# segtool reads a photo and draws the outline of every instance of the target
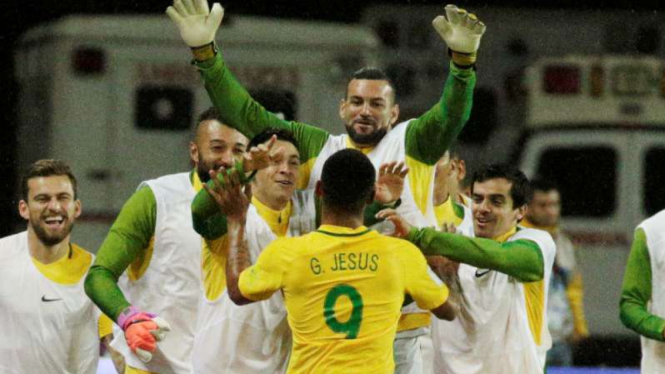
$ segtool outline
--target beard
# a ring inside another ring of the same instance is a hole
[[[47,246],[53,246],[58,244],[64,240],[71,232],[73,228],[73,222],[69,221],[68,217],[65,217],[65,226],[61,231],[53,233],[49,232],[46,228],[42,227],[40,224],[43,220],[30,220],[30,224],[37,237],[41,242]]]
[[[199,158],[196,172],[197,172],[199,178],[202,183],[206,183],[211,180],[210,173],[209,175],[210,170],[217,170],[223,166],[226,168],[230,167],[224,163],[218,165],[213,162],[209,162],[203,159],[202,155],[199,152]]]
[[[347,133],[354,143],[354,144],[362,146],[376,146],[383,138],[387,133],[387,128],[384,127],[377,129],[371,133],[367,134],[358,134],[355,130],[352,123],[351,125],[345,125]]]

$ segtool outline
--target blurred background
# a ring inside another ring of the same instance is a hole
[[[478,57],[478,80],[472,116],[456,147],[470,172],[483,162],[511,161],[519,164],[529,176],[540,175],[556,180],[562,192],[563,224],[579,249],[581,271],[585,279],[585,309],[591,335],[575,347],[576,366],[633,367],[639,364],[639,339],[618,323],[618,293],[634,225],[665,207],[665,173],[660,165],[665,153],[665,15],[665,4],[659,1],[505,1],[463,2],[456,4],[476,13],[488,26]],[[164,12],[169,1],[54,1],[18,2],[14,0],[0,4],[0,70],[3,92],[0,96],[0,236],[24,229],[16,210],[21,167],[39,158],[52,157],[69,161],[79,179],[84,214],[78,222],[74,240],[95,252],[123,203],[142,180],[188,169],[187,143],[196,115],[210,104],[185,47]],[[223,3],[227,13],[217,40],[231,69],[248,89],[279,89],[293,100],[296,118],[338,134],[343,130],[336,111],[350,73],[366,64],[382,66],[395,81],[403,120],[420,115],[438,100],[449,69],[445,46],[429,22],[443,11],[445,4],[433,1],[262,2],[230,0]]]

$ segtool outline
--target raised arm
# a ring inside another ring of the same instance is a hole
[[[647,245],[646,235],[643,229],[636,230],[629,257],[627,262],[621,294],[620,303],[620,320],[627,327],[648,338],[660,341],[665,341],[663,334],[665,333],[665,320],[660,316],[655,315],[649,312],[647,306],[652,297],[652,273],[650,257]]]
[[[485,31],[485,25],[473,15],[453,5],[447,5],[446,10],[447,19],[439,15],[433,22],[433,26],[447,44],[451,58],[450,70],[441,99],[434,107],[418,118],[410,122],[406,135],[406,151],[408,156],[428,165],[433,165],[440,159],[456,138],[469,118],[471,112],[473,93],[476,80],[474,69],[475,60],[481,37]]]
[[[217,50],[214,39],[224,14],[223,8],[217,2],[210,11],[207,0],[176,0],[173,6],[168,7],[166,12],[179,29],[183,41],[191,48],[196,65],[204,80],[206,89],[212,102],[219,110],[225,124],[237,129],[246,136],[250,138],[270,127],[286,129],[293,133],[299,144],[299,149],[301,160],[306,161],[318,155],[330,134],[319,128],[295,121],[284,121],[252,99],[248,92],[240,84],[227,67],[221,55]]]

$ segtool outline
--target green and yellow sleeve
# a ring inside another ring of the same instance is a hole
[[[450,62],[450,71],[441,97],[438,103],[418,118],[410,122],[406,132],[406,153],[408,157],[427,165],[434,165],[450,147],[470,117],[476,78],[475,72],[471,69],[460,69]]]
[[[236,79],[227,67],[220,53],[217,53],[215,57],[203,62],[195,62],[198,69],[204,80],[206,89],[213,104],[219,110],[224,123],[238,130],[250,139],[267,128],[278,128],[291,131],[298,142],[298,148],[303,167],[309,165],[308,161],[315,159],[323,148],[330,134],[323,129],[296,121],[284,121],[268,111],[255,101]]]
[[[663,334],[665,327],[665,319],[650,313],[647,309],[647,304],[651,301],[652,293],[652,272],[645,231],[639,228],[635,233],[633,242],[627,263],[624,277],[620,300],[620,320],[627,327],[648,338],[660,341],[665,341]]]
[[[406,239],[417,245],[425,255],[443,255],[453,260],[471,265],[479,268],[495,270],[513,277],[521,282],[534,282],[544,279],[544,260],[540,248],[535,242],[528,240],[518,240],[507,242],[500,242],[483,238],[471,238],[461,235],[440,232],[430,228],[417,229],[413,228]]]
[[[95,260],[85,280],[85,289],[86,293],[102,312],[115,321],[120,312],[130,305],[117,284],[118,278],[135,261],[142,261],[150,245],[154,233],[156,221],[156,201],[152,190],[148,187],[143,187],[133,194],[123,207],[96,256]]]

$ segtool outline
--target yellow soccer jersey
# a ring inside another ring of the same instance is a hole
[[[293,333],[293,345],[288,373],[392,373],[394,369],[392,348],[404,295],[409,293],[421,309],[430,310],[442,305],[448,297],[448,288],[430,271],[423,254],[413,245],[405,241],[384,236],[363,226],[353,229],[327,225],[322,225],[317,232],[295,238],[280,238],[271,243],[259,256],[256,263],[241,274],[239,285],[241,292],[246,298],[257,301],[269,298],[276,290],[283,289],[288,316],[288,321]]]

